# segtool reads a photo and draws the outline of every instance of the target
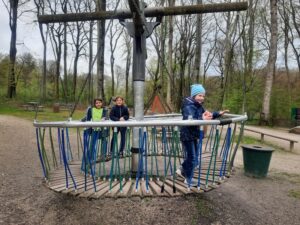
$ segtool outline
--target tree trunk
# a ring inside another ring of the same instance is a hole
[[[14,98],[16,95],[16,87],[15,68],[16,56],[17,52],[16,45],[17,33],[17,29],[18,5],[19,1],[17,0],[11,0],[9,6],[10,8],[9,23],[11,31],[10,50],[10,55],[9,53],[10,61],[9,67],[8,82],[7,97],[10,98]]]
[[[56,100],[59,100],[59,90],[60,74],[60,68],[61,60],[62,48],[62,44],[60,41],[58,44],[57,58],[56,63],[56,73],[55,86]]]
[[[64,41],[63,45],[64,51],[63,59],[64,71],[64,83],[63,81],[64,87],[63,86],[64,93],[64,98],[67,99],[69,95],[68,84],[68,77],[67,60],[67,56],[68,52],[67,45],[67,23],[65,23],[63,24],[64,28]],[[67,13],[67,2],[64,2],[64,6],[63,9],[64,13]]]
[[[201,64],[202,46],[202,14],[197,14],[196,31],[196,39],[195,54],[194,65],[194,69],[193,74],[194,72],[193,78],[195,78],[194,82],[199,83],[200,83],[200,76]],[[197,0],[197,4],[202,4],[202,0]]]
[[[174,87],[173,82],[174,78],[173,69],[173,47],[173,29],[174,31],[173,24],[173,16],[169,16],[168,18],[169,22],[169,28],[168,47],[168,69],[169,75],[167,78],[167,90],[166,101],[168,105],[172,105],[172,101],[171,96],[173,96],[172,93],[172,88],[170,87]],[[175,0],[169,0],[169,6],[171,7],[175,5]]]
[[[270,46],[268,62],[267,67],[265,88],[263,102],[262,108],[261,121],[259,122],[263,123],[270,124],[270,103],[271,95],[272,91],[273,79],[275,72],[275,66],[277,58],[277,36],[278,32],[277,19],[277,0],[270,0],[271,25],[271,29]]]
[[[99,97],[105,100],[104,83],[104,61],[105,33],[105,20],[102,20],[97,22],[98,34],[98,49],[97,68],[97,97]],[[97,10],[100,11],[105,11],[106,9],[106,0],[97,0]]]
[[[125,43],[127,55],[126,56],[126,60],[125,77],[125,98],[128,102],[129,96],[129,75],[131,64],[131,52],[132,48],[131,43],[131,39],[129,35],[125,32],[124,31],[125,39]]]
[[[88,78],[88,100],[90,104],[92,102],[94,97],[93,96],[93,79],[92,75],[93,59],[93,31],[94,21],[92,21],[90,22],[89,41],[89,61]]]
[[[245,67],[243,75],[243,96],[242,111],[243,113],[247,111],[246,105],[246,101],[247,85],[247,81],[250,76],[250,80],[251,79],[253,71],[253,65],[254,45],[254,38],[255,40],[254,34],[255,16],[256,2],[254,5],[253,0],[249,0],[249,5],[248,14],[246,15],[249,19],[249,24],[248,33],[242,32],[243,45],[244,57],[244,61]]]
[[[40,22],[39,25],[39,29],[43,45],[43,59],[42,74],[42,78],[40,86],[40,92],[43,102],[46,98],[46,84],[47,66],[47,42],[48,28],[48,24],[47,26],[47,30],[45,34],[44,33],[43,25]],[[44,10],[45,8],[44,1],[39,0],[35,0],[35,4],[37,8],[37,15],[44,15]]]

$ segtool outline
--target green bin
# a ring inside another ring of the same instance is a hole
[[[245,175],[259,178],[268,176],[267,175],[272,153],[275,149],[266,146],[252,145],[242,145],[243,151],[243,158]]]

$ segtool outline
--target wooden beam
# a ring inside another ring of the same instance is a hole
[[[184,6],[165,7],[147,8],[144,9],[144,13],[145,17],[157,17],[173,15],[178,15],[199,14],[219,12],[238,11],[247,10],[248,6],[248,2],[238,2],[234,3],[223,3],[207,4]],[[44,15],[39,15],[38,18],[39,23],[52,23],[63,22],[86,21],[98,20],[119,19],[128,19],[133,18],[133,13],[129,10],[121,10],[117,11],[101,11],[97,12],[75,13],[66,14]]]

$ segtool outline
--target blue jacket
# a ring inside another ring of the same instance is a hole
[[[110,119],[114,121],[119,121],[122,116],[125,120],[127,120],[129,119],[129,112],[127,107],[123,105],[122,106],[118,106],[117,105],[113,106],[110,112]]]
[[[186,97],[183,101],[181,109],[183,120],[187,120],[190,116],[195,120],[203,120],[202,116],[205,111],[206,111],[202,105],[196,101],[191,97]],[[182,126],[180,130],[180,140],[183,141],[191,141],[199,139],[199,133],[200,131],[199,126]],[[214,119],[220,116],[219,112],[213,112],[213,119]]]

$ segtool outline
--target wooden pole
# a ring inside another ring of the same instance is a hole
[[[184,6],[165,7],[145,8],[144,13],[145,17],[158,17],[172,15],[177,15],[200,14],[218,12],[236,11],[240,11],[245,10],[249,7],[247,2],[238,2],[234,3],[221,3],[207,4]],[[77,13],[64,14],[46,15],[39,15],[38,18],[39,23],[52,23],[63,22],[86,21],[98,20],[117,19],[129,19],[133,17],[133,13],[129,10],[121,10],[117,11],[101,11],[97,12]]]

